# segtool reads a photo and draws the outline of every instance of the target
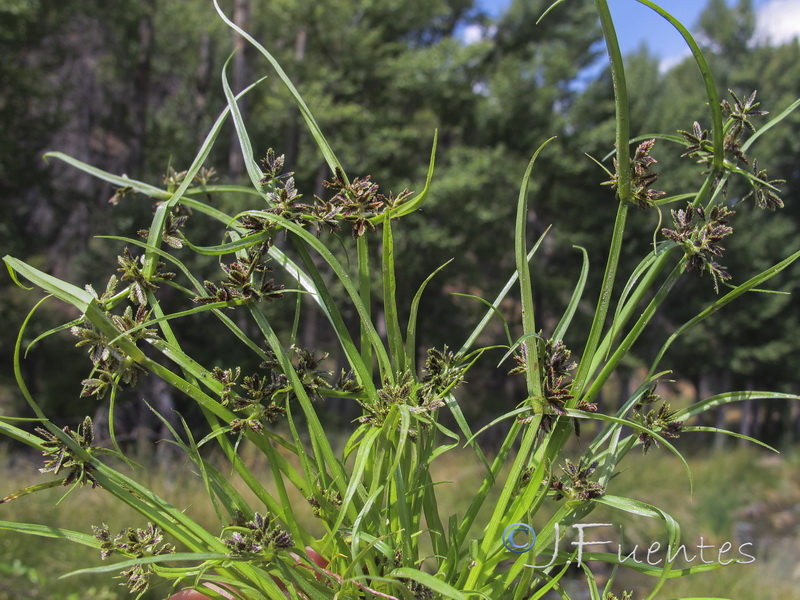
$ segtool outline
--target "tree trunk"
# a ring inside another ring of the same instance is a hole
[[[208,32],[204,32],[201,37],[200,42],[198,61],[198,68],[196,76],[194,101],[195,109],[194,123],[201,142],[205,135],[201,130],[200,123],[206,112],[208,93],[210,85],[212,73],[212,61],[211,38]]]
[[[758,429],[758,409],[759,407],[755,400],[751,399],[743,401],[740,433],[745,436],[752,436],[757,435]],[[745,439],[740,439],[740,445],[745,445],[748,443]],[[750,381],[745,389],[754,389]]]
[[[291,117],[284,151],[286,168],[289,172],[295,170],[294,165],[297,163],[299,151],[299,142],[301,133],[300,112],[296,105],[293,104],[290,110]],[[307,29],[301,26],[297,33],[295,44],[294,60],[299,64],[304,59],[307,36]]]
[[[247,65],[246,52],[247,42],[240,34],[234,33],[234,44],[235,52],[233,60],[232,88],[235,95],[245,87],[247,79]],[[245,166],[237,133],[233,131],[229,156],[229,168],[231,176],[235,177],[243,174]],[[249,0],[236,0],[234,5],[233,22],[242,29],[246,31],[249,20]],[[245,109],[242,98],[238,104],[243,117],[245,113]]]
[[[154,26],[153,19],[156,8],[155,0],[151,0],[145,4],[145,11],[139,22],[139,49],[133,82],[134,86],[134,112],[133,119],[130,162],[133,171],[139,176],[143,173],[146,143],[152,68],[152,58],[154,47]]]

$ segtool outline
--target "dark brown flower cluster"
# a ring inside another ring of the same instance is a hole
[[[154,273],[151,277],[147,278],[142,270],[145,260],[145,256],[134,257],[126,246],[122,256],[118,256],[118,263],[120,267],[117,271],[121,273],[121,282],[130,281],[128,289],[129,299],[131,302],[143,306],[147,304],[146,291],[155,291],[159,287],[153,282],[158,281],[167,281],[171,280],[175,277],[175,273],[165,272],[162,271],[166,264],[162,262],[158,262]]]
[[[411,593],[414,600],[440,600],[444,598],[441,594],[436,593],[435,591],[421,583],[411,579],[405,578],[400,578],[399,581],[403,583]]]
[[[662,191],[650,189],[659,176],[649,169],[658,162],[650,154],[655,143],[655,138],[642,142],[637,148],[630,164],[631,178],[631,196],[630,200],[640,208],[646,208],[654,204],[656,200],[666,193]],[[619,184],[618,161],[614,157],[613,162],[615,171],[604,185],[609,185],[616,190]]]
[[[554,500],[559,500],[566,498],[569,500],[589,500],[599,498],[603,496],[605,492],[604,487],[598,483],[589,480],[589,477],[594,473],[599,463],[596,461],[587,466],[582,466],[581,461],[577,466],[567,458],[563,470],[569,482],[554,479],[549,486],[556,491]]]
[[[314,515],[319,518],[325,518],[334,516],[337,512],[343,501],[341,494],[338,490],[332,489],[323,490],[318,488],[316,497],[311,496],[306,499],[312,507]]]
[[[666,228],[662,229],[662,233],[666,238],[675,242],[682,247],[687,258],[686,270],[696,270],[702,273],[709,272],[713,280],[715,291],[718,291],[718,282],[727,280],[731,277],[722,265],[718,264],[715,259],[722,256],[724,249],[721,243],[724,238],[732,233],[733,229],[729,224],[730,217],[736,213],[723,206],[717,205],[707,212],[700,208],[695,208],[689,203],[685,209],[671,211],[675,228],[671,230]]]
[[[297,398],[293,386],[273,351],[266,351],[267,359],[259,365],[267,373],[257,373],[244,377],[240,383],[241,368],[223,369],[215,366],[210,374],[212,378],[223,384],[220,396],[222,405],[242,415],[230,423],[234,433],[242,433],[247,428],[257,433],[263,432],[264,424],[273,422],[286,414],[285,403]],[[354,379],[352,373],[342,372],[336,382],[332,381],[333,372],[320,367],[327,358],[327,353],[317,357],[313,351],[293,346],[289,349],[294,371],[307,395],[313,400],[320,400],[326,390],[335,390],[341,393],[356,394],[360,392],[361,388]]]
[[[100,297],[90,285],[85,288],[91,294],[98,306],[113,323],[120,335],[133,342],[158,339],[157,330],[143,326],[150,320],[150,312],[146,309],[148,302],[147,294],[159,288],[153,281],[170,281],[176,274],[163,272],[164,263],[158,262],[153,277],[147,278],[144,273],[144,255],[135,258],[127,247],[118,258],[120,277],[111,276],[104,292]],[[136,385],[139,376],[144,370],[120,349],[113,339],[98,330],[87,318],[82,323],[70,329],[71,333],[80,339],[76,347],[87,347],[90,358],[94,366],[90,376],[82,381],[83,388],[81,396],[95,395],[101,400],[115,385]],[[111,313],[113,306],[126,297],[134,305],[126,307],[122,315]],[[116,292],[120,281],[129,282],[127,288]]]
[[[551,339],[544,341],[538,339],[534,342],[528,342],[538,344],[539,349],[542,392],[545,403],[545,412],[542,417],[541,427],[545,431],[549,431],[555,416],[566,415],[566,403],[574,397],[571,393],[572,382],[568,374],[577,366],[575,362],[571,362],[571,351],[564,345],[563,341]],[[528,353],[528,343],[521,345],[520,350],[514,357],[517,366],[511,370],[508,374],[523,374],[527,371]],[[597,405],[581,402],[574,408],[593,412],[597,410]],[[533,415],[528,414],[518,418],[522,422],[529,422],[533,419]],[[575,424],[577,431],[577,420]]]
[[[754,159],[752,171],[753,177],[749,179],[751,186],[750,192],[742,198],[742,202],[753,197],[757,206],[760,208],[772,211],[784,207],[783,201],[777,193],[778,191],[777,186],[787,183],[785,179],[775,179],[769,180],[766,169],[759,169],[758,161]]]
[[[219,264],[226,276],[226,280],[218,284],[207,281],[203,282],[209,296],[196,296],[193,301],[200,304],[209,304],[219,302],[256,301],[280,299],[283,295],[284,286],[277,283],[267,275],[273,270],[267,264],[266,260],[260,251],[252,250],[245,258],[241,258],[229,264]]]
[[[337,169],[332,180],[323,182],[324,186],[337,192],[333,198],[327,201],[317,198],[323,209],[320,213],[325,215],[324,223],[328,226],[334,216],[353,223],[353,237],[360,237],[366,232],[367,228],[374,229],[371,219],[395,209],[408,200],[412,193],[406,189],[395,198],[391,192],[388,196],[378,193],[379,186],[370,180],[370,176],[355,179],[348,183],[341,169]]]
[[[729,123],[726,127],[723,145],[725,157],[731,160],[737,159],[746,164],[750,163],[742,150],[743,135],[746,131],[755,132],[755,128],[750,121],[750,117],[766,115],[767,111],[759,110],[760,103],[756,101],[756,90],[751,94],[747,100],[742,101],[732,90],[728,90],[733,99],[732,103],[725,98],[721,103],[722,112],[728,119]],[[710,165],[714,158],[713,142],[708,131],[702,128],[698,122],[694,122],[691,132],[681,130],[677,131],[684,137],[686,148],[683,156],[695,158],[698,162]]]
[[[108,391],[119,384],[136,385],[139,373],[144,371],[137,363],[133,362],[104,334],[98,331],[90,321],[86,320],[79,326],[73,326],[70,331],[75,336],[81,338],[76,347],[88,346],[88,353],[94,367],[90,376],[82,381],[83,388],[81,393],[82,397],[93,395],[102,400]],[[149,320],[150,314],[141,304],[134,313],[132,307],[127,306],[122,316],[106,313],[119,331],[133,341],[157,339],[157,332],[152,328],[140,327]],[[109,285],[115,284],[116,279],[113,277]]]
[[[460,363],[460,356],[451,351],[445,346],[443,350],[429,349],[425,367],[426,375],[417,382],[411,372],[407,371],[397,375],[395,382],[388,378],[384,379],[382,388],[378,392],[378,399],[358,400],[366,412],[359,420],[362,423],[368,423],[381,428],[394,405],[408,405],[411,413],[417,415],[422,427],[427,427],[430,415],[442,407],[445,402],[444,397],[464,381],[463,377],[465,369]],[[413,429],[409,431],[412,437],[416,436],[417,431]]]
[[[742,101],[732,90],[728,90],[733,99],[733,103],[724,98],[721,103],[723,114],[731,121],[731,125],[727,128],[724,140],[724,148],[727,154],[735,157],[745,163],[749,163],[741,149],[742,141],[742,134],[746,131],[755,132],[755,128],[750,121],[750,117],[766,115],[769,111],[759,110],[760,103],[756,101],[757,92],[753,91],[746,101]]]
[[[237,518],[228,529],[234,530],[222,540],[228,548],[231,556],[247,556],[258,555],[266,561],[271,560],[277,551],[294,547],[292,535],[273,523],[269,515],[262,515],[256,511],[251,521],[245,522],[243,517]]]
[[[45,440],[42,445],[44,448],[45,466],[38,470],[42,473],[51,472],[55,475],[59,474],[61,470],[69,470],[63,481],[64,486],[74,483],[84,485],[89,482],[93,488],[97,486],[97,481],[93,475],[93,467],[79,457],[57,436],[45,429],[36,427],[36,432],[43,436]],[[94,433],[92,420],[88,415],[78,427],[77,431],[72,431],[66,426],[62,429],[63,433],[69,436],[84,450],[91,454],[94,449]]]
[[[282,173],[285,160],[283,155],[276,156],[273,149],[269,149],[265,158],[261,161],[264,169],[260,182],[266,192],[266,198],[270,206],[266,211],[303,226],[312,225],[332,232],[337,231],[345,221],[353,225],[353,237],[360,237],[369,229],[374,229],[374,221],[382,215],[386,215],[407,201],[413,193],[406,189],[396,197],[391,193],[387,195],[379,193],[379,186],[368,176],[348,181],[342,170],[337,167],[331,179],[323,182],[324,187],[333,191],[334,195],[326,200],[315,195],[311,202],[302,201],[303,195],[298,192],[292,173]],[[251,214],[242,218],[242,226],[255,233],[266,232],[273,234],[278,230],[275,223],[266,218]]]
[[[685,157],[696,158],[698,163],[710,164],[713,160],[714,153],[713,148],[713,144],[708,130],[702,128],[699,122],[694,121],[691,132],[681,130],[677,131],[684,137],[685,143],[685,152],[680,156]]]
[[[396,376],[396,381],[392,381],[388,376],[383,380],[383,386],[378,390],[376,399],[358,400],[365,412],[358,420],[364,424],[370,424],[374,427],[382,427],[394,405],[406,405],[419,410],[419,404],[416,393],[418,386],[414,380],[411,372],[407,371]],[[413,440],[416,436],[416,430],[410,428],[409,433]]]
[[[173,248],[178,249],[182,248],[184,244],[183,234],[180,229],[185,225],[188,215],[176,216],[173,212],[168,213],[162,234],[162,240],[168,245]],[[149,229],[142,229],[137,232],[139,236],[146,239],[149,235]]]
[[[101,542],[101,556],[104,560],[116,552],[132,558],[143,558],[151,556],[159,556],[174,553],[176,549],[170,543],[163,543],[163,533],[158,526],[148,523],[146,529],[138,529],[130,528],[119,533],[112,539],[107,525],[104,524],[100,527],[93,527],[94,537]],[[121,575],[126,579],[126,583],[131,593],[142,593],[148,589],[150,576],[154,572],[150,564],[138,564],[126,570],[121,571]]]
[[[642,415],[641,422],[646,428],[665,437],[678,438],[683,428],[683,421],[674,419],[677,412],[672,410],[669,404],[664,402],[658,410],[652,410],[647,413]],[[654,442],[657,446],[657,442],[653,436],[647,433],[643,432],[637,437],[642,445],[643,453],[646,453]]]
[[[460,362],[458,356],[445,345],[441,351],[435,348],[429,349],[425,367],[425,374],[421,381],[422,385],[419,394],[423,404],[430,405],[449,391],[464,383],[464,376],[465,368]]]
[[[634,420],[645,428],[662,436],[672,438],[678,438],[683,428],[683,421],[674,419],[678,411],[673,411],[668,403],[664,402],[657,410],[650,410],[646,414],[644,411],[645,407],[657,403],[660,399],[659,395],[654,392],[655,385],[633,406]],[[647,453],[653,444],[657,445],[657,441],[649,432],[641,432],[637,438],[642,445],[643,453]]]
[[[759,109],[760,103],[756,101],[756,90],[745,100],[740,99],[733,91],[729,90],[733,101],[725,100],[721,102],[722,113],[728,118],[723,145],[727,168],[740,174],[744,172],[733,167],[736,161],[749,165],[750,161],[742,149],[745,132],[756,132],[750,117],[765,115],[769,112]],[[759,169],[757,160],[753,160],[751,175],[745,175],[752,190],[741,199],[754,198],[756,205],[760,208],[774,211],[778,208],[783,208],[784,204],[778,193],[778,186],[787,182],[782,179],[769,179],[766,169]],[[711,165],[714,157],[713,144],[708,131],[702,128],[699,122],[694,122],[691,132],[678,130],[685,140],[686,149],[683,155],[696,158],[698,162]]]
[[[236,384],[241,372],[240,367],[224,370],[214,367],[210,376],[223,384],[221,399],[223,405],[243,414],[242,418],[235,419],[230,423],[233,433],[243,433],[246,428],[258,433],[263,431],[264,423],[272,423],[285,414],[286,410],[274,399],[277,393],[286,389],[286,378],[281,374],[271,372],[265,375],[254,374],[250,376],[246,376],[241,384]]]

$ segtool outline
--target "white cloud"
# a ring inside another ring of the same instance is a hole
[[[491,26],[485,26],[477,24],[471,24],[464,28],[461,34],[461,39],[465,45],[470,45],[491,38],[496,33],[497,27],[493,25]]]
[[[663,74],[669,71],[681,63],[691,55],[691,51],[687,49],[676,55],[667,56],[661,59],[659,63],[659,72]]]
[[[468,45],[476,43],[482,40],[483,36],[483,28],[479,25],[474,24],[466,26],[462,34],[462,39],[465,44]]]
[[[757,11],[756,39],[761,43],[769,43],[778,45],[788,42],[795,37],[800,36],[800,0],[772,0]]]

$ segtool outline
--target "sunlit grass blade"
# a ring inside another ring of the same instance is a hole
[[[565,561],[564,567],[553,576],[546,575],[548,578],[548,582],[534,593],[533,595],[529,597],[529,600],[538,600],[542,598],[551,590],[556,586],[566,573],[572,563]],[[593,581],[589,578],[590,584]]]
[[[464,446],[469,446],[475,451],[488,473],[491,473],[491,468],[482,448],[476,443],[475,438],[477,434],[473,434],[468,422],[464,415],[462,410],[456,399],[450,393],[444,397],[445,404],[454,418],[461,432],[465,439]]]
[[[724,154],[723,143],[724,139],[723,130],[723,122],[721,106],[721,100],[710,69],[702,51],[692,35],[684,25],[664,9],[649,0],[635,0],[648,7],[665,19],[679,32],[689,47],[703,79],[712,120],[712,142],[714,146],[714,166],[717,170],[723,167]]]
[[[567,416],[578,419],[595,420],[605,421],[629,427],[639,433],[646,434],[665,447],[677,457],[683,466],[688,478],[690,495],[693,495],[693,490],[694,482],[690,467],[684,456],[663,436],[657,432],[631,420],[611,416],[600,413],[592,413],[574,410],[575,409],[566,409]]]
[[[216,185],[203,185],[199,183],[194,187],[190,187],[185,193],[181,201],[182,204],[189,198],[193,196],[201,196],[205,197],[214,194],[241,194],[247,196],[251,196],[263,198],[263,195],[256,189],[249,186],[224,184]]]
[[[665,573],[664,569],[658,566],[654,566],[642,561],[635,561],[632,560],[621,563],[627,568],[633,569],[643,574],[655,577],[670,579],[685,577],[689,575],[707,572],[717,570],[726,566],[717,562],[709,564],[701,564],[683,568],[671,568]],[[596,560],[615,565],[620,565],[619,558],[617,554],[597,552],[584,552],[584,559],[588,561]],[[683,598],[678,600],[726,600],[701,597],[692,599],[688,598]]]
[[[228,18],[218,4],[217,0],[214,0],[214,5],[218,13],[224,22],[256,48],[269,62],[289,91],[298,107],[310,131],[330,168],[332,173],[338,168],[344,170],[326,139],[307,105],[288,76],[273,56],[259,42]]]
[[[562,504],[552,515],[545,525],[537,532],[536,541],[530,555],[535,556],[545,553],[544,549],[552,544],[555,550],[555,540],[563,533],[563,528],[575,523],[591,512],[593,505],[588,503],[573,504]],[[527,566],[530,559],[528,554],[514,554],[515,561],[502,576],[505,587],[511,586],[513,582]],[[503,561],[508,558],[509,551],[498,537],[495,543],[492,566],[496,567]],[[563,551],[558,552],[555,564],[565,561],[576,562],[577,549],[570,554]],[[504,527],[519,519],[512,519],[510,515],[504,519]]]
[[[582,268],[569,302],[560,320],[553,331],[551,338],[554,340],[562,340],[571,323],[578,306],[582,297],[589,271],[589,259],[588,254],[585,248],[578,246],[573,246],[581,252],[582,256]]]
[[[631,180],[629,147],[630,131],[628,93],[622,56],[613,21],[606,0],[595,0],[595,6],[599,16],[610,61],[615,101],[616,126],[617,194],[619,202],[601,289],[584,350],[573,383],[573,396],[579,397],[590,374],[588,357],[594,357],[605,323],[620,257],[627,214],[631,198]],[[564,444],[560,440],[556,447],[560,447]]]
[[[173,194],[157,208],[150,227],[147,242],[151,246],[159,249],[162,239],[162,234],[166,221],[167,215],[177,204],[191,185],[208,157],[231,108],[227,106],[222,112],[210,130],[193,161],[187,170],[183,180]],[[158,262],[154,253],[150,250],[146,255],[144,270],[145,277],[149,279],[153,275]],[[237,95],[235,99],[241,98],[262,81],[262,79],[247,87]]]
[[[131,179],[126,176],[117,176],[60,152],[49,152],[44,155],[44,159],[54,158],[64,162],[75,168],[80,170],[90,175],[95,178],[108,182],[121,188],[130,187],[136,192],[140,193],[157,200],[167,200],[172,196],[169,192],[165,190],[137,180]]]
[[[596,579],[586,563],[582,562],[581,566],[586,576],[587,581],[589,585],[590,593],[591,600],[603,600],[600,594],[597,583]]]
[[[60,486],[64,485],[65,479],[58,479],[26,487],[4,497],[5,498],[0,498],[0,504],[3,504],[12,501],[30,494]]]
[[[35,337],[26,347],[25,352],[23,357],[26,358],[29,351],[36,346],[37,343],[53,334],[63,331],[68,330],[72,327],[81,323],[83,319],[81,318],[76,319],[50,329],[47,331]]]
[[[747,292],[753,290],[758,286],[782,271],[800,257],[800,250],[785,259],[760,273],[743,283],[737,286],[709,306],[697,315],[676,329],[664,343],[650,367],[650,373],[655,371],[668,349],[679,337],[735,299]]]
[[[410,367],[416,366],[416,334],[419,305],[424,291],[429,282],[443,269],[455,259],[450,259],[439,267],[428,276],[419,287],[412,300],[406,334],[406,344],[405,348],[406,354],[406,364]]]
[[[631,311],[629,310],[625,312],[626,319],[620,319],[620,315],[622,314],[625,307],[630,308],[633,304],[626,304],[629,297],[635,286],[647,271],[656,261],[657,257],[657,253],[648,253],[636,267],[629,278],[620,294],[612,321],[609,332],[599,347],[602,353],[603,348],[607,352],[614,340],[617,334],[621,331],[630,315]],[[600,351],[595,359],[599,359]]]
[[[518,280],[519,273],[516,269],[492,303],[492,308],[489,309],[479,323],[473,330],[458,352],[461,353],[466,353],[474,344],[477,339],[491,320],[500,304],[504,300],[508,293]],[[528,263],[542,244],[551,227],[548,227],[537,240],[526,256]]]
[[[263,243],[269,240],[269,235],[265,233],[261,233],[240,238],[234,241],[213,246],[197,246],[193,244],[188,240],[183,240],[188,248],[200,255],[222,255],[231,254]]]
[[[7,255],[3,259],[10,269],[24,277],[41,289],[78,309],[84,314],[93,300],[92,295],[87,291],[65,282],[27,264],[17,259]]]
[[[227,76],[227,67],[234,55],[230,55],[224,64],[222,70],[222,87],[231,113],[237,136],[239,140],[244,164],[254,189],[259,190],[261,186],[260,182],[263,176],[263,174],[255,160],[253,154],[252,145],[240,110],[236,99],[230,87]]]
[[[359,322],[361,361],[371,381],[373,370],[373,344],[370,340],[370,329],[372,325],[372,280],[369,247],[369,242],[366,236],[362,235],[356,240],[357,252],[357,280],[360,303],[362,309]],[[396,373],[386,368],[390,364],[387,357],[386,365],[380,367],[381,378],[388,378],[393,381]]]
[[[452,295],[460,297],[470,298],[478,301],[487,306],[490,311],[499,319],[502,324],[508,344],[512,346],[513,342],[508,323],[500,310],[494,305],[487,300],[478,296],[471,294],[454,292]]]
[[[403,372],[406,368],[403,341],[400,326],[396,299],[397,291],[395,273],[395,267],[394,244],[391,223],[391,219],[386,219],[383,224],[382,270],[384,315],[391,362],[396,372]]]
[[[746,152],[762,135],[780,123],[800,106],[800,99],[798,99],[763,125],[742,144],[742,152]]]
[[[502,490],[481,543],[479,553],[475,560],[476,568],[472,569],[466,579],[466,589],[476,589],[484,584],[488,569],[483,567],[491,554],[491,549],[496,546],[500,537],[498,533],[515,489],[521,476],[537,435],[542,415],[538,413],[527,427],[520,442],[520,446],[509,473],[506,486]],[[526,228],[527,218],[527,195],[530,176],[537,157],[547,144],[555,138],[550,138],[537,149],[528,165],[523,178],[518,199],[515,232],[515,253],[517,270],[519,277],[522,305],[523,332],[525,336],[537,335],[535,322],[531,280],[528,260]],[[540,398],[542,394],[541,376],[539,364],[538,345],[526,343],[527,351],[526,370],[527,393],[533,398]]]
[[[642,312],[639,318],[614,351],[605,363],[601,370],[582,395],[582,401],[591,402],[597,395],[602,387],[623,359],[651,321],[674,287],[684,270],[685,256],[673,269]],[[595,356],[591,364],[592,369],[600,365],[600,356]],[[592,370],[588,370],[588,375],[593,374]]]
[[[0,530],[10,531],[47,538],[63,539],[96,549],[100,548],[101,542],[92,535],[57,527],[47,525],[17,522],[0,521]]]
[[[455,600],[466,600],[466,595],[439,579],[420,570],[402,567],[392,571],[389,576],[400,578],[410,579],[422,584],[437,593],[447,598]]]
[[[735,391],[715,395],[698,402],[678,411],[675,415],[675,419],[685,420],[717,407],[725,405],[734,402],[740,402],[748,400],[770,400],[774,399],[793,400],[800,400],[799,395],[765,391]]]
[[[530,161],[523,177],[517,208],[515,232],[515,247],[516,267],[519,274],[519,280],[521,296],[523,331],[525,335],[537,334],[533,298],[532,283],[529,264],[527,258],[527,227],[528,215],[527,211],[529,182],[533,167],[538,156],[545,146],[556,138],[552,137],[539,146]],[[530,344],[526,342],[527,353],[526,368],[526,378],[529,396],[538,397],[542,395],[541,378],[539,370],[539,352],[537,343]]]
[[[435,130],[430,159],[425,184],[423,190],[416,196],[384,214],[378,215],[369,219],[370,223],[375,225],[388,219],[395,219],[404,216],[413,212],[422,206],[427,198],[434,171],[436,150],[437,149],[438,131]]]
[[[537,20],[536,23],[537,25],[553,10],[558,6],[567,0],[555,0],[542,14]]]
[[[780,453],[779,451],[770,445],[754,438],[746,435],[720,428],[714,427],[692,426],[682,427],[682,433],[697,432],[719,433],[747,441],[763,447],[775,453]]]
[[[185,442],[172,425],[170,421],[148,404],[151,410],[173,436],[173,440],[167,440],[182,449],[198,470],[210,499],[221,523],[225,523],[226,519],[221,513],[217,500],[219,499],[228,514],[227,519],[229,520],[236,516],[237,512],[248,515],[252,512],[248,504],[230,482],[210,463],[201,456],[199,447],[189,426],[181,414],[180,416],[187,442]]]
[[[73,571],[62,575],[61,578],[66,578],[78,575],[104,573],[118,571],[138,565],[162,563],[181,562],[200,562],[210,560],[219,562],[226,561],[230,561],[230,556],[226,553],[200,553],[184,552],[182,553],[172,553],[154,556],[150,556],[122,561],[97,567],[86,568]]]
[[[270,347],[275,354],[285,375],[288,379],[307,419],[309,434],[317,465],[321,485],[328,485],[326,465],[330,470],[334,485],[342,492],[345,492],[346,475],[340,464],[335,458],[330,442],[304,387],[297,374],[277,335],[258,307],[250,305],[250,312]]]
[[[670,514],[656,507],[640,501],[606,494],[597,500],[598,503],[620,510],[627,513],[662,520],[666,527],[668,535],[668,547],[675,548],[680,544],[680,526]],[[647,597],[648,600],[655,598],[669,576],[670,571],[677,555],[677,553],[671,557],[667,556],[664,561],[658,583]]]
[[[493,555],[501,540],[500,533],[504,526],[509,507],[523,472],[537,436],[542,414],[537,414],[531,422],[525,426],[518,450],[495,507],[490,518],[480,545],[480,551],[475,561],[478,568],[472,569],[466,579],[466,589],[474,589],[483,585],[492,571],[486,564]],[[512,426],[512,431],[516,430]]]
[[[359,292],[344,268],[327,247],[318,240],[315,236],[296,224],[288,221],[276,215],[261,211],[252,211],[253,215],[278,223],[297,236],[296,247],[312,279],[317,293],[327,309],[327,313],[351,365],[359,376],[361,385],[370,390],[374,390],[372,379],[367,374],[367,366],[363,364],[336,305],[308,252],[306,246],[311,247],[331,268],[343,286],[359,315],[360,323],[367,331],[372,347],[375,351],[381,373],[392,373],[391,365],[383,343],[370,318],[368,309],[364,306]]]
[[[388,548],[385,544],[382,537],[376,537],[363,530],[362,524],[369,519],[370,514],[374,509],[375,503],[384,492],[385,486],[381,484],[370,492],[363,506],[354,520],[352,527],[349,531],[351,535],[350,544],[350,553],[351,561],[343,572],[343,577],[349,577],[351,573],[365,556],[370,552],[372,548],[380,546],[381,553],[385,555],[389,553]],[[361,547],[362,540],[367,542],[366,547]],[[346,531],[346,528],[340,529]]]

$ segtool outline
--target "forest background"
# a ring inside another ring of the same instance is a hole
[[[536,237],[553,223],[534,272],[537,309],[545,326],[565,306],[581,265],[577,244],[596,257],[589,284],[598,287],[610,216],[617,208],[601,169],[583,154],[602,159],[612,149],[614,109],[610,73],[597,67],[604,51],[592,6],[574,3],[534,25],[550,1],[518,0],[493,18],[467,0],[390,0],[234,1],[234,19],[268,45],[298,86],[350,173],[369,174],[385,191],[419,187],[424,178],[433,132],[439,130],[435,181],[425,208],[405,221],[397,252],[405,258],[398,283],[403,307],[426,276],[450,258],[457,258],[430,284],[420,317],[420,348],[454,343],[483,310],[481,303],[453,292],[493,297],[513,270],[513,217],[519,178],[533,149],[554,134],[558,148],[542,156],[530,229]],[[226,102],[217,76],[233,46],[232,86],[239,89],[267,72],[267,66],[220,22],[207,1],[3,0],[0,4],[0,230],[5,253],[32,258],[38,267],[71,281],[88,281],[102,288],[121,244],[92,236],[135,231],[148,221],[153,205],[133,195],[119,199],[113,188],[57,161],[42,161],[43,152],[56,149],[111,172],[161,184],[187,167],[209,125]],[[668,355],[675,382],[670,392],[689,401],[727,390],[745,388],[795,392],[800,364],[800,310],[789,295],[751,294],[690,332]],[[746,96],[756,89],[763,108],[776,114],[800,95],[800,44],[797,39],[777,45],[757,35],[752,1],[710,0],[693,30],[706,49],[719,87]],[[800,115],[794,113],[758,152],[773,177],[786,179],[782,219],[753,214],[728,245],[724,263],[740,282],[786,255],[800,235]],[[702,84],[691,60],[663,63],[645,47],[627,56],[633,135],[691,129],[694,120],[704,120]],[[320,194],[329,172],[277,77],[269,77],[243,100],[258,154],[271,147],[284,154],[302,192]],[[54,419],[104,413],[94,398],[80,398],[84,353],[59,337],[46,339],[24,361],[26,376]],[[0,414],[27,414],[9,367],[17,329],[32,300],[6,277],[0,291]],[[738,419],[737,429],[779,446],[800,439],[800,410],[776,401],[718,411],[720,421]],[[145,378],[120,404],[116,414],[133,438],[157,439],[166,435],[157,419],[137,398],[145,397],[165,414],[189,406],[154,378]],[[515,403],[514,383],[489,360],[473,369],[467,410],[476,422],[486,422]],[[710,277],[685,281],[659,324],[665,335],[715,297]],[[652,154],[659,160],[660,187],[701,175],[691,162],[660,141]],[[209,162],[223,183],[245,176],[231,127],[229,142],[218,143]],[[187,325],[183,334],[197,343],[207,364],[234,364],[236,350],[208,343],[214,336]],[[629,221],[630,263],[659,226],[654,215],[641,213]],[[603,394],[602,402],[616,403],[635,379],[639,364],[633,359]],[[303,345],[323,352],[331,341],[320,319],[304,319]],[[330,401],[330,420],[345,427],[356,415],[356,407]],[[775,280],[774,288],[793,293],[800,284],[797,264]],[[640,342],[634,353],[647,358],[662,343],[655,337]],[[72,319],[53,304],[42,328]],[[748,190],[732,187],[727,192],[732,203]],[[510,315],[520,307],[510,300],[502,308]],[[213,199],[226,207],[224,194]]]

